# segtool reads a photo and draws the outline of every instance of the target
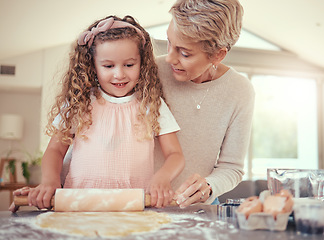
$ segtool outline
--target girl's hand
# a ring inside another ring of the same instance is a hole
[[[13,192],[13,196],[26,196],[28,195],[30,191],[30,187],[25,187],[18,189]],[[19,210],[19,206],[15,206],[14,202],[12,202],[9,208],[9,212],[10,211],[14,213]]]
[[[155,174],[152,179],[148,190],[151,196],[151,206],[154,207],[158,208],[162,208],[169,205],[172,200],[174,195],[174,191],[172,189],[170,181],[164,177],[158,174]]]
[[[176,190],[174,199],[179,205],[180,208],[184,208],[190,206],[191,204],[204,202],[208,199],[211,192],[211,189],[207,183],[205,179],[198,174],[195,174],[190,177]]]
[[[61,188],[61,185],[58,183],[42,183],[35,188],[31,188],[28,197],[29,206],[34,206],[40,209],[50,209],[52,208],[51,204],[51,200],[54,195],[57,188]]]

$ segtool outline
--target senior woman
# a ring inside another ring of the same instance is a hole
[[[217,204],[219,196],[235,187],[242,180],[245,155],[247,151],[250,136],[255,94],[250,81],[230,67],[224,65],[222,61],[238,39],[241,31],[243,10],[238,0],[180,0],[173,5],[170,11],[172,18],[167,31],[168,41],[168,54],[157,59],[159,74],[163,87],[166,100],[181,129],[177,134],[187,163],[181,175],[175,180],[174,187],[176,191],[175,199],[182,208],[195,203]],[[160,167],[163,161],[163,154],[156,143],[155,160],[156,169]]]

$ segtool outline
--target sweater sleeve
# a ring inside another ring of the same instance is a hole
[[[244,161],[249,144],[252,124],[255,94],[252,85],[249,85],[240,96],[240,99],[226,132],[219,154],[215,167],[211,173],[206,179],[213,191],[212,195],[205,204],[210,204],[215,198],[235,188],[242,180],[244,173],[243,169],[244,167]]]

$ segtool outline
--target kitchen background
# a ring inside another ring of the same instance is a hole
[[[271,1],[261,0],[240,0],[245,10],[242,34],[239,41],[226,57],[225,62],[247,76],[252,82],[256,91],[256,101],[252,135],[245,165],[245,180],[266,179],[266,169],[271,167],[284,168],[299,168],[316,169],[324,167],[323,151],[324,123],[323,109],[324,103],[323,87],[324,79],[324,16],[321,12],[324,8],[324,2],[313,0],[304,1],[300,0]],[[142,0],[138,1],[126,0],[121,1],[101,0],[59,0],[55,1],[43,0],[0,0],[0,63],[1,67],[0,82],[0,117],[6,114],[19,115],[23,121],[22,137],[16,140],[0,139],[0,157],[5,158],[12,149],[11,156],[17,159],[17,182],[25,182],[19,163],[27,160],[28,155],[37,155],[39,151],[45,151],[49,138],[43,133],[48,110],[53,100],[60,77],[66,66],[67,58],[71,43],[85,27],[95,20],[107,15],[123,16],[127,14],[134,16],[151,34],[154,39],[156,56],[166,53],[166,28],[171,16],[167,13],[175,0]],[[10,192],[0,189],[0,210],[8,210]],[[9,172],[6,167],[1,174],[4,182],[9,181]]]

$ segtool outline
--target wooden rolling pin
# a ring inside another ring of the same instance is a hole
[[[54,196],[51,201],[51,206],[54,206],[54,211],[59,212],[98,212],[121,211],[143,211],[145,207],[151,207],[151,200],[150,195],[144,193],[144,189],[57,189]],[[14,202],[16,206],[28,206],[28,201],[27,196],[14,196]],[[173,200],[170,205],[173,206],[177,205]]]

